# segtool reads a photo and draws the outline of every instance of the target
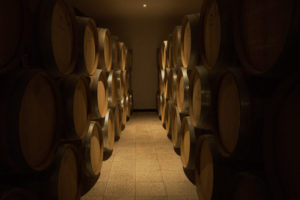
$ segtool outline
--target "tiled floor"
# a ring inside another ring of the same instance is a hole
[[[126,128],[122,134],[120,141],[115,144],[114,152],[112,156],[109,160],[104,162],[100,177],[97,183],[85,196],[80,199],[84,200],[197,200],[195,188],[188,180],[185,176],[182,167],[180,157],[174,151],[171,143],[167,137],[164,129],[163,129],[160,121],[155,113],[135,113],[131,118],[131,120],[126,124]]]

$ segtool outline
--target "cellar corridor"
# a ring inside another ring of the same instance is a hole
[[[103,163],[100,177],[98,181],[95,185],[81,200],[160,200],[196,200],[197,196],[195,188],[188,180],[185,175],[182,168],[182,164],[179,156],[174,152],[171,141],[166,137],[166,132],[162,127],[161,122],[158,118],[156,113],[134,113],[130,120],[126,125],[126,129],[122,132],[121,139],[115,145],[112,157]]]

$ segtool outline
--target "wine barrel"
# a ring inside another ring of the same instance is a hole
[[[164,91],[163,94],[165,99],[169,100],[170,91],[169,90],[169,86],[168,81],[169,83],[169,78],[168,78],[171,72],[171,69],[170,68],[166,68],[164,71],[165,76],[163,84],[164,84],[163,89],[164,87]]]
[[[162,105],[162,98],[164,97],[161,96],[159,91],[157,91],[156,98],[156,106],[158,115],[161,120]]]
[[[167,65],[167,61],[166,56],[167,58],[167,53],[168,41],[163,41],[160,48],[160,54],[161,60],[160,69],[163,70],[165,69]]]
[[[184,169],[190,170],[194,170],[195,168],[196,147],[197,139],[200,135],[205,133],[205,131],[193,127],[189,116],[183,118],[181,126],[180,135],[180,151],[181,159],[183,166]]]
[[[172,42],[173,38],[171,33],[168,38],[168,43],[166,51],[166,66],[167,68],[171,68],[173,67],[172,58],[173,44]]]
[[[125,127],[127,120],[127,109],[126,104],[127,104],[125,96],[124,96],[122,100],[120,101],[121,109],[121,114],[122,112],[121,119],[122,117],[121,121],[122,123],[121,128],[122,132],[125,128]]]
[[[1,163],[0,168],[2,172],[33,172],[45,170],[50,165],[53,160],[53,155],[61,129],[61,110],[60,97],[54,83],[47,74],[39,70],[24,70],[11,71],[11,73],[1,74],[0,81],[1,92],[0,105],[0,159]]]
[[[232,28],[232,8],[234,7],[233,0],[228,1],[222,0],[210,0],[208,1],[204,1],[201,12],[201,23],[200,30],[201,28],[200,45],[201,49],[200,54],[201,60],[201,64],[209,70],[219,67],[225,63],[232,63],[234,56],[234,46]]]
[[[128,95],[129,85],[129,71],[125,70],[121,72],[123,73],[122,74],[123,78],[122,77],[123,81],[123,84],[124,96],[127,96]]]
[[[12,187],[10,188],[6,186],[5,187],[1,187],[0,192],[0,200],[37,200],[37,197],[33,193],[22,188]]]
[[[172,44],[173,45],[172,52],[172,59],[173,65],[175,68],[179,68],[183,66],[183,64],[181,58],[181,45],[182,47],[181,38],[182,26],[176,26],[173,31],[172,39],[173,37]]]
[[[254,199],[261,200],[271,200],[270,195],[268,191],[267,186],[264,180],[260,177],[250,172],[242,172],[235,174],[233,177],[233,185],[231,197],[230,199],[235,200],[250,200]]]
[[[171,69],[168,75],[168,99],[174,104],[176,104],[176,91],[177,75],[177,70],[175,69]]]
[[[76,16],[77,21],[79,30],[78,34],[79,34],[77,42],[77,44],[79,51],[79,55],[76,72],[88,75],[93,75],[95,72],[97,68],[99,56],[99,52],[98,35],[96,24],[94,20],[90,18],[86,17],[82,17]]]
[[[196,188],[199,199],[207,200],[216,199],[225,200],[230,199],[230,193],[232,186],[232,179],[233,171],[230,167],[229,161],[224,158],[219,151],[218,143],[213,135],[201,135],[198,139],[197,144],[195,176]]]
[[[252,162],[258,162],[262,160],[261,155],[261,143],[259,142],[261,137],[263,117],[263,103],[264,99],[257,93],[259,89],[258,87],[263,87],[263,85],[255,85],[255,83],[249,81],[240,69],[234,68],[228,69],[221,75],[218,88],[217,99],[217,118],[218,130],[217,132],[220,143],[227,155],[233,159],[238,160]]]
[[[181,139],[180,135],[181,127],[182,122],[181,119],[177,106],[173,104],[172,107],[171,125],[172,126],[171,131],[172,138],[172,142],[175,152],[180,154],[180,149]]]
[[[22,0],[13,0],[15,1],[1,2],[0,15],[1,32],[0,35],[0,72],[5,71],[10,67],[10,63],[16,58],[20,57],[25,53],[26,49],[30,45],[31,23],[28,4],[26,1]]]
[[[132,107],[131,109],[130,98],[130,94],[128,93],[129,94],[125,97],[126,99],[125,103],[126,101],[126,121],[129,121],[131,115],[131,111]]]
[[[300,164],[299,159],[294,159],[299,157],[299,147],[297,143],[299,135],[295,133],[299,133],[299,114],[300,108],[299,104],[300,96],[300,75],[298,73],[292,76],[287,77],[285,81],[281,83],[281,85],[274,94],[266,109],[265,122],[263,133],[263,150],[265,171],[272,194],[273,199],[289,199],[294,200],[300,198],[298,183],[299,174],[298,171]]]
[[[118,141],[120,139],[122,126],[122,108],[119,102],[114,109],[114,113],[115,129],[115,141]]]
[[[75,146],[70,144],[66,144],[59,147],[56,154],[55,164],[52,168],[52,171],[46,181],[42,182],[41,199],[51,200],[55,199],[60,200],[80,200],[80,194],[79,185],[80,177],[79,170],[80,172],[79,158],[78,151]]]
[[[192,66],[198,65],[200,62],[200,55],[199,53],[201,48],[200,47],[200,37],[201,33],[200,26],[200,15],[201,14],[197,13],[195,14],[187,15],[183,18],[182,22],[181,43],[181,55],[182,63],[184,68],[188,68]]]
[[[188,114],[189,112],[189,95],[190,93],[189,84],[190,86],[189,81],[188,70],[184,68],[180,68],[177,73],[176,92],[176,102],[178,110],[181,114]]]
[[[57,0],[53,1],[43,1],[43,3],[40,11],[39,22],[39,35],[38,33],[39,41],[39,50],[42,57],[43,63],[46,67],[51,68],[55,67],[55,70],[63,74],[71,74],[75,70],[75,66],[77,62],[78,54],[79,50],[77,44],[78,39],[77,36],[77,27],[75,15],[73,10],[65,1],[61,0]]]
[[[165,119],[166,132],[168,137],[171,138],[171,130],[172,126],[171,122],[172,118],[172,106],[173,104],[169,101],[167,101],[165,111],[165,115],[164,119]]]
[[[63,97],[64,118],[65,120],[64,125],[66,130],[65,131],[64,137],[71,138],[83,138],[87,132],[84,131],[88,123],[88,105],[89,101],[88,96],[88,88],[86,80],[82,77],[73,76],[69,76],[60,80],[60,85],[61,93]]]
[[[100,171],[101,171],[104,153],[104,140],[102,132],[100,123],[95,121],[90,121],[88,126],[87,126],[85,131],[88,133],[85,136],[81,141],[80,156],[80,173],[79,171],[80,179],[80,183],[79,188],[80,196],[82,196],[88,192],[96,183],[100,175]]]
[[[81,163],[81,174],[83,174],[83,176],[92,177],[99,175],[101,170],[103,158],[104,147],[103,140],[104,140],[100,123],[95,121],[90,121],[87,127],[86,128],[86,133],[84,137],[81,141],[82,142],[81,147],[82,159],[83,159]]]
[[[115,141],[115,127],[114,114],[113,109],[108,109],[106,114],[104,118],[100,119],[100,121],[102,128],[103,140],[104,152],[103,159],[106,160],[112,155],[114,145]]]
[[[164,70],[160,70],[159,75],[159,89],[161,96],[164,92],[164,87],[165,75],[165,71]]]
[[[233,13],[234,13],[233,21],[234,25],[234,41],[237,54],[243,66],[249,73],[257,75],[265,74],[269,72],[278,70],[282,72],[289,70],[296,70],[294,63],[299,63],[299,55],[293,50],[299,46],[299,13],[300,6],[298,2],[293,0],[286,1],[282,0],[270,1],[264,1],[257,4],[250,0],[243,0],[241,1],[234,1]],[[283,75],[279,73],[279,78]]]
[[[161,116],[161,121],[164,128],[166,128],[165,123],[165,119],[166,115],[165,117],[165,111],[167,103],[167,101],[163,96],[162,101],[163,99],[162,104],[161,108],[162,106]]]
[[[111,37],[112,43],[112,68],[114,69],[118,68],[119,64],[119,60],[121,56],[119,50],[119,38],[116,36],[112,35]]]
[[[109,72],[109,73],[107,77],[107,88],[108,98],[107,96],[108,102],[108,106],[109,108],[113,108],[115,107],[117,102],[116,93],[116,77],[114,71],[113,71]]]
[[[126,68],[127,54],[127,48],[124,42],[119,42],[118,45],[119,57],[120,55],[119,60],[119,64],[117,68],[118,69],[122,70],[123,72]]]
[[[190,84],[189,88],[190,88],[189,102],[190,106],[189,113],[193,126],[200,128],[212,130],[215,129],[216,123],[215,121],[216,117],[216,102],[214,94],[214,90],[209,82],[216,81],[209,72],[204,66],[197,66],[193,68],[190,77]]]
[[[100,69],[97,69],[95,73],[90,79],[90,91],[91,95],[90,106],[91,108],[90,119],[94,119],[103,118],[106,114],[108,107],[108,85],[107,81],[106,72]]]
[[[129,92],[129,97],[128,95],[129,99],[129,102],[128,100],[129,104],[129,113],[128,111],[129,117],[133,114],[133,104],[134,106],[133,101],[133,94],[131,90]]]
[[[99,57],[98,62],[98,68],[103,69],[105,69],[108,73],[111,69],[112,65],[112,47],[111,34],[109,30],[110,29],[101,28],[97,28],[98,34]]]
[[[116,83],[116,88],[115,93],[116,91],[116,97],[117,101],[121,101],[124,96],[124,79],[123,79],[124,77],[122,75],[122,71],[120,70],[114,70]]]

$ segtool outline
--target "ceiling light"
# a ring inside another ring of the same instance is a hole
[[[147,6],[147,4],[143,4],[143,8],[146,8]]]

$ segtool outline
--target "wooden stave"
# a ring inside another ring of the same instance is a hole
[[[183,65],[184,68],[188,68],[191,66],[198,65],[200,62],[200,54],[199,56],[200,48],[200,40],[199,35],[201,35],[199,27],[200,23],[200,14],[198,13],[195,14],[185,15],[182,21],[181,44],[182,44],[181,49],[181,57]],[[186,45],[184,41],[185,35],[185,31],[186,27],[189,23],[191,31],[191,41],[191,49],[190,56],[189,60],[186,61],[186,59],[184,56],[184,49]]]
[[[241,18],[240,9],[239,9],[242,2],[234,0],[233,3],[236,5],[233,10],[233,24],[234,42],[234,46],[236,50],[237,56],[243,67],[247,73],[255,76],[272,77],[282,77],[283,75],[287,75],[291,74],[295,71],[298,71],[298,69],[294,67],[294,63],[299,63],[299,57],[294,50],[299,46],[300,42],[298,37],[300,30],[298,25],[300,17],[299,12],[300,6],[298,2],[296,1],[293,2],[292,17],[284,45],[283,45],[281,53],[273,64],[273,65],[269,66],[269,69],[262,71],[257,70],[259,69],[254,69],[254,65],[252,65],[246,61],[246,55],[244,54],[241,40],[241,36],[238,31],[239,27],[239,21]]]
[[[126,103],[126,99],[124,96],[123,98],[120,102],[122,113],[121,117],[122,119],[121,118],[122,124],[121,129],[122,131],[126,128],[125,127],[127,120],[127,112]]]
[[[5,134],[1,134],[1,159],[5,159],[1,161],[1,170],[7,173],[33,173],[41,171],[46,169],[53,163],[55,147],[57,146],[58,142],[57,142],[60,137],[61,129],[62,125],[61,120],[62,108],[61,102],[61,98],[54,82],[47,74],[39,69],[31,69],[29,70],[23,69],[17,72],[13,70],[5,74],[1,74],[1,82],[5,82],[8,81],[12,83],[3,85],[7,85],[2,92],[5,98],[1,98],[1,105],[6,107],[3,107],[3,112],[7,112],[10,116],[3,118],[0,123],[1,127],[1,132],[6,133],[4,132],[9,131],[9,135]],[[23,96],[27,85],[30,81],[35,75],[41,76],[51,84],[52,91],[55,96],[55,102],[57,109],[56,116],[55,129],[55,133],[56,133],[53,137],[52,150],[50,151],[46,161],[42,164],[33,168],[28,164],[24,157],[23,153],[21,149],[18,133],[18,125],[8,125],[7,123],[11,122],[15,122],[19,123],[19,115],[13,115],[13,113],[19,113],[21,106],[21,102],[19,101]],[[14,91],[22,91],[21,93],[13,92]],[[8,101],[9,96],[16,101],[9,99]],[[11,147],[5,145],[10,144]],[[7,102],[10,105],[6,106]],[[10,142],[3,142],[7,140]],[[16,145],[11,145],[12,144],[17,143]],[[11,104],[12,101],[15,104]],[[6,151],[5,148],[9,148]],[[12,157],[7,157],[9,155]]]
[[[159,89],[161,96],[163,94],[164,90],[164,86],[165,72],[164,70],[160,70],[159,77]]]
[[[77,32],[78,30],[78,26],[76,20],[75,14],[73,8],[68,5],[65,1],[61,0],[54,1],[43,1],[41,8],[40,14],[39,19],[40,17],[39,26],[39,35],[38,33],[39,41],[39,51],[41,52],[42,62],[47,69],[67,75],[73,73],[76,69],[76,65],[78,60],[79,54],[79,49],[77,45],[78,36]],[[70,68],[69,70],[63,72],[58,69],[53,67],[57,65],[53,53],[51,37],[52,12],[57,2],[63,5],[68,12],[71,21],[73,34],[73,38],[72,42],[73,42],[72,54],[71,58],[72,62],[69,64]]]
[[[109,29],[103,28],[97,28],[98,31],[99,51],[98,67],[96,68],[105,69],[108,73],[111,69],[112,65],[112,49],[111,34]],[[107,37],[109,41],[109,48],[107,49],[106,50],[105,41]],[[107,64],[106,62],[106,58],[105,60],[106,54],[107,52],[109,55],[109,60]]]
[[[122,77],[123,81],[123,84],[124,96],[127,96],[128,95],[129,85],[129,71],[125,70],[121,72],[123,73],[122,74],[123,78]]]
[[[159,92],[160,91],[157,91],[156,96],[156,107],[159,118],[161,118],[161,111],[162,109],[161,110],[162,104],[161,106],[162,101],[162,97]]]
[[[169,98],[169,90],[168,83],[169,79],[168,78],[171,70],[170,68],[166,68],[164,71],[165,77],[163,81],[163,83],[164,87],[163,85],[164,90],[163,92],[164,98],[168,100]]]
[[[183,64],[181,58],[181,38],[182,26],[176,26],[173,31],[173,38],[172,45],[173,43],[172,55],[172,59],[173,65],[175,68],[179,68],[183,66]]]
[[[133,108],[134,104],[133,97],[133,93],[130,89],[129,94],[129,109],[130,107],[129,111],[129,115],[130,117],[133,113]]]
[[[188,70],[184,68],[180,68],[177,73],[176,90],[176,94],[177,98],[176,99],[176,103],[180,113],[183,114],[188,114],[189,112],[189,106],[190,106],[188,101],[189,97],[190,90],[189,87],[189,76],[190,72]],[[179,103],[180,95],[179,89],[180,85],[180,79],[183,78],[184,80],[184,100],[182,105]]]
[[[277,164],[280,163],[280,151],[279,146],[283,145],[278,143],[283,139],[278,138],[280,134],[278,128],[279,130],[278,124],[281,123],[279,118],[280,114],[280,110],[283,110],[283,105],[287,103],[288,96],[295,90],[299,87],[299,73],[295,73],[295,74],[288,77],[284,80],[273,94],[271,99],[265,109],[263,133],[262,141],[263,145],[263,157],[264,171],[266,175],[267,181],[269,185],[272,198],[276,200],[289,199],[297,199],[297,197],[289,194],[287,189],[290,188],[285,182],[287,178],[283,178],[282,172],[280,172],[281,168],[282,167]],[[299,163],[288,163],[290,167],[296,167],[300,164]],[[286,152],[281,157],[284,156],[289,157],[288,152],[290,152],[290,148],[285,150]],[[292,175],[297,179],[297,173]],[[297,141],[296,138],[290,140],[293,141]],[[289,146],[294,146],[294,144],[289,144]],[[293,187],[295,193],[295,187],[295,183]],[[292,172],[293,169],[287,170]],[[298,137],[295,134],[294,137]],[[295,112],[297,109],[295,107]]]
[[[77,45],[79,50],[78,63],[77,61],[76,71],[77,73],[85,75],[93,75],[95,72],[97,68],[99,56],[98,36],[97,28],[96,23],[92,18],[85,17],[81,17],[77,16],[76,18],[78,26],[78,32],[79,38],[77,41]],[[85,31],[87,27],[91,27],[90,28],[93,32],[95,43],[95,59],[93,63],[91,66],[86,66],[85,60],[84,45],[85,47],[84,41]],[[92,70],[89,73],[88,69],[92,66]]]
[[[83,176],[90,177],[94,177],[99,175],[102,167],[102,166],[104,147],[103,141],[104,141],[102,132],[102,128],[99,122],[95,121],[90,121],[88,127],[87,125],[86,132],[87,132],[84,137],[81,141],[81,151],[80,151],[82,155],[81,170],[81,174],[83,174]],[[97,137],[99,138],[100,156],[99,154],[100,162],[99,166],[97,166],[97,169],[93,169],[92,162],[90,154],[91,154],[91,137],[93,136],[94,130],[94,129],[98,129],[98,133],[99,133]]]
[[[165,98],[161,98],[163,99],[162,104],[162,110],[161,121],[164,128],[165,128],[165,112],[167,101]]]
[[[61,93],[64,97],[63,98],[64,118],[68,120],[67,121],[64,126],[65,132],[64,130],[65,134],[62,136],[65,138],[83,138],[84,136],[84,130],[82,135],[81,136],[76,133],[75,126],[73,118],[74,113],[73,108],[75,90],[77,85],[81,80],[84,85],[86,85],[87,103],[89,102],[87,81],[86,81],[85,77],[81,76],[70,76],[66,77],[63,77],[60,81],[59,85]],[[87,105],[87,115],[86,122],[88,122],[88,115],[89,105]]]
[[[196,127],[205,129],[210,130],[215,130],[216,124],[216,110],[214,109],[216,106],[215,87],[210,83],[216,81],[216,77],[214,77],[214,74],[209,71],[203,66],[202,65],[200,66],[195,66],[192,70],[190,76],[189,89],[190,93],[189,98],[189,115],[190,115],[193,126]],[[196,119],[194,115],[193,105],[194,89],[194,84],[196,80],[200,80],[201,88],[201,109],[200,118]]]
[[[105,117],[107,109],[108,109],[108,88],[106,72],[102,70],[97,69],[95,73],[90,79],[91,79],[90,84],[90,92],[91,96],[90,101],[90,108],[91,106],[89,117],[91,119],[96,119]],[[105,96],[106,101],[105,103],[104,110],[101,114],[98,102],[98,82],[100,82],[101,81],[103,83],[105,91]]]

